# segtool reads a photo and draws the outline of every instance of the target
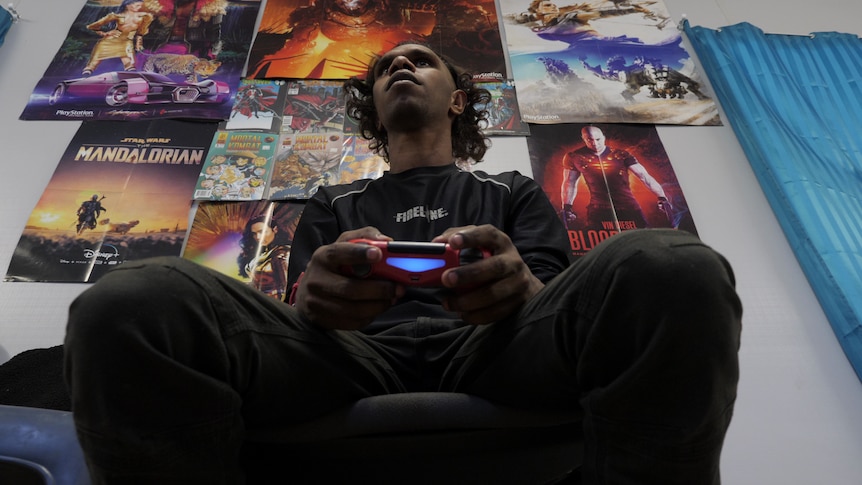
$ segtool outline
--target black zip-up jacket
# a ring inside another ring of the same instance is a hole
[[[454,164],[442,167],[422,167],[395,174],[387,172],[379,179],[358,181],[347,185],[322,187],[306,204],[292,244],[289,271],[290,287],[304,270],[314,251],[320,246],[333,242],[345,231],[372,225],[395,240],[427,242],[451,227],[491,224],[509,235],[522,257],[536,277],[546,283],[568,266],[571,256],[566,233],[545,193],[535,181],[516,172],[489,175],[480,171],[461,171]],[[396,322],[409,321],[419,317],[455,318],[441,308],[434,289],[409,288],[406,296],[365,331],[373,333]]]

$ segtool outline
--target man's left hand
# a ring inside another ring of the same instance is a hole
[[[544,287],[543,283],[533,275],[509,237],[498,229],[490,225],[451,228],[436,238],[432,242],[445,242],[455,249],[470,248],[480,248],[491,252],[491,257],[456,268],[447,270],[442,276],[443,285],[454,291],[442,301],[444,308],[450,311],[457,312],[465,322],[472,324],[487,324],[503,319],[517,310]]]

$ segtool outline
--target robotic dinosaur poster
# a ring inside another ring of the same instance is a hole
[[[216,130],[218,123],[171,120],[116,123],[84,122],[68,147],[28,221],[13,255],[6,277],[6,281],[94,282],[111,268],[129,261],[155,256],[180,256],[187,229],[192,192]]]
[[[384,0],[268,0],[249,59],[247,76],[257,78],[340,79],[364,74],[369,60],[403,41],[421,41],[434,47],[474,74],[493,73],[505,75],[505,59],[494,0],[432,0],[428,1]]]
[[[696,125],[721,125],[717,109],[695,69],[694,63],[682,42],[682,36],[661,0],[586,0],[569,4],[540,0],[499,0],[522,117],[526,122],[546,124],[559,123],[602,122]]]
[[[224,119],[228,117],[247,57],[261,0],[87,0],[71,27],[64,42],[34,89],[20,118],[24,120],[139,120],[159,118],[187,118]]]
[[[604,124],[598,125],[556,124],[552,125],[534,125],[527,139],[534,179],[541,185],[554,206],[558,208],[561,221],[567,228],[573,256],[581,256],[603,240],[621,231],[639,228],[660,227],[682,229],[696,234],[696,228],[681,188],[654,125],[634,124]]]

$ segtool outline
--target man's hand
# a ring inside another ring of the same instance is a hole
[[[457,268],[447,270],[442,276],[444,286],[454,291],[442,301],[445,309],[459,313],[465,322],[473,324],[487,324],[503,319],[517,310],[543,288],[544,284],[534,276],[507,235],[493,226],[485,225],[449,229],[441,235],[435,238],[432,242],[447,242],[455,249],[470,248],[482,248],[491,252],[492,256]]]
[[[314,253],[306,268],[297,290],[296,305],[297,310],[312,322],[328,329],[354,330],[363,328],[372,322],[375,317],[387,309],[404,294],[404,288],[389,281],[360,279],[343,275],[340,268],[345,265],[368,264],[378,261],[383,257],[379,248],[347,242],[353,239],[361,238],[377,240],[392,240],[371,226],[362,229],[343,233],[335,243],[318,248]]]
[[[578,221],[577,220],[577,216],[573,209],[571,204],[564,204],[563,208],[560,212],[560,217],[565,227],[569,230],[577,230]]]
[[[673,225],[673,208],[671,204],[666,197],[658,197],[657,203],[657,207],[659,211],[663,213],[667,218],[669,224]]]

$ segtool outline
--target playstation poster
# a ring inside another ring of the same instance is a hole
[[[287,266],[293,238],[304,204],[293,202],[244,201],[240,202],[200,202],[197,207],[184,251],[183,257],[237,279],[279,300],[284,300],[288,293],[287,284],[288,279]]]
[[[20,119],[25,120],[140,120],[166,118],[225,119],[229,115],[247,58],[261,2],[257,0],[87,0],[72,24],[65,40],[34,89]]]
[[[268,0],[249,57],[248,78],[345,79],[355,75],[364,75],[368,64],[374,57],[405,41],[419,41],[432,46],[474,75],[484,77],[492,73],[500,77],[507,73],[495,0],[452,1],[448,0],[412,1],[398,0]]]
[[[560,221],[566,226],[573,255],[578,258],[607,238],[622,231],[641,228],[675,228],[697,234],[694,222],[676,175],[654,125],[634,124],[556,124],[532,126],[527,142],[534,179],[540,184],[559,213]]]
[[[160,120],[118,123],[84,122],[68,146],[47,186],[27,222],[11,260],[6,276],[6,281],[94,282],[110,269],[127,262],[157,256],[180,256],[186,235],[192,194],[218,124],[214,122]]]
[[[681,35],[662,0],[583,0],[569,3],[529,0],[499,0],[513,76],[518,86],[518,99],[524,121],[539,124],[594,122],[694,125],[721,125],[716,105],[685,46]]]

